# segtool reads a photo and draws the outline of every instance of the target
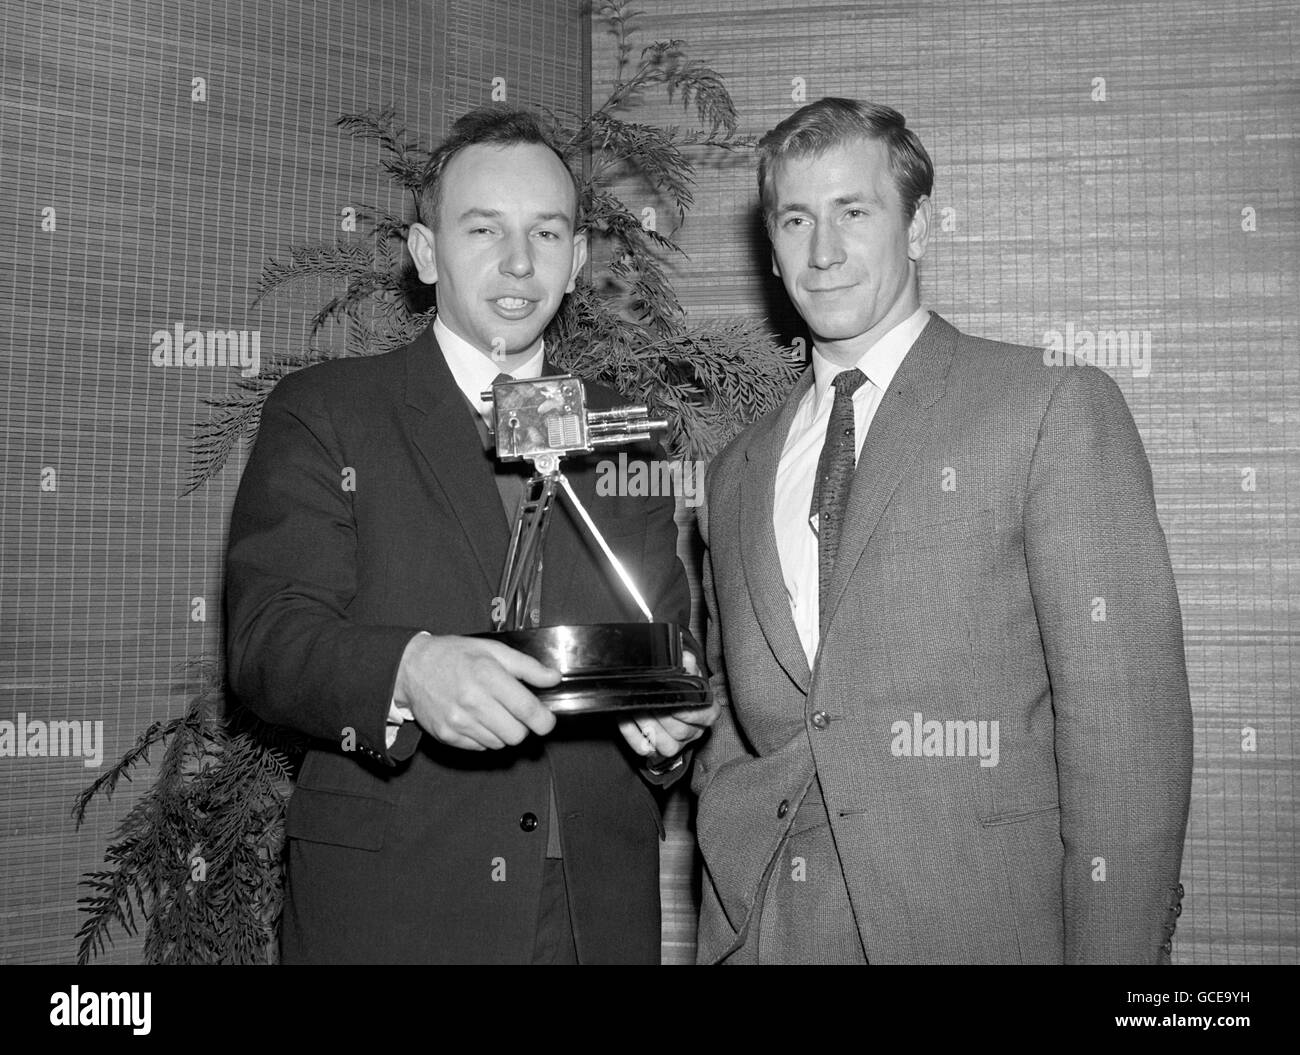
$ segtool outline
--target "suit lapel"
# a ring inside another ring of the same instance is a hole
[[[490,457],[484,451],[475,424],[441,352],[430,325],[407,349],[405,412],[408,430],[428,469],[446,496],[448,509],[460,525],[465,539],[474,553],[489,594],[498,590],[508,548],[509,530],[503,514]],[[432,532],[427,544],[437,546]]]
[[[958,331],[935,314],[909,350],[879,405],[860,452],[847,507],[842,536],[831,579],[829,599],[822,599],[819,635],[824,642],[832,618],[850,578],[901,479],[936,422],[929,410],[942,397]]]
[[[810,673],[807,658],[791,613],[773,524],[775,481],[783,447],[799,403],[813,383],[813,371],[808,367],[779,412],[765,429],[761,425],[745,450],[746,466],[741,482],[740,519],[742,536],[749,543],[740,547],[747,580],[758,620],[776,659],[803,692],[809,691]]]

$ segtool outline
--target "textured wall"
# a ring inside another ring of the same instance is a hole
[[[726,77],[746,132],[761,134],[802,104],[825,95],[860,96],[902,110],[936,161],[939,230],[922,267],[923,300],[964,331],[1017,343],[1083,342],[1110,329],[1136,335],[1138,355],[1103,363],[1126,394],[1148,448],[1183,605],[1195,721],[1196,771],[1183,874],[1187,895],[1174,949],[1176,962],[1294,962],[1298,961],[1295,733],[1300,486],[1300,367],[1297,363],[1297,30],[1294,4],[1257,0],[1224,5],[1194,0],[1057,3],[1052,0],[857,2],[754,0],[643,0],[642,39],[679,38]],[[691,256],[683,296],[694,315],[759,314],[790,339],[800,333],[774,280],[755,215],[753,160],[749,156],[704,171],[681,241]],[[600,99],[610,66],[598,45],[594,54],[593,99]],[[644,118],[682,121],[680,108],[654,100]]]
[[[183,712],[188,696],[183,663],[217,651],[220,634],[220,564],[239,463],[189,498],[179,498],[188,474],[192,424],[207,417],[203,399],[229,391],[240,368],[151,366],[152,333],[175,326],[258,333],[261,359],[301,345],[322,292],[309,289],[252,306],[252,289],[264,260],[304,241],[357,237],[341,230],[341,210],[360,201],[403,208],[376,167],[377,151],[343,137],[331,124],[341,113],[394,104],[427,143],[441,135],[446,120],[490,99],[493,77],[505,77],[508,100],[581,108],[588,33],[573,3],[278,0],[202,4],[115,0],[87,5],[70,1],[6,5],[0,12],[0,206],[6,237],[0,247],[0,356],[4,435],[0,514],[0,719],[101,721],[104,764],[118,757],[148,723]],[[77,878],[100,864],[109,833],[147,780],[137,779],[75,835],[68,816],[74,795],[100,772],[71,757],[0,758],[0,962],[70,962],[75,954]],[[108,959],[131,959],[135,943],[121,943]]]

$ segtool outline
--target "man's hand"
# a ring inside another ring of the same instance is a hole
[[[650,757],[657,755],[663,759],[674,757],[687,745],[702,736],[718,717],[719,707],[716,702],[703,707],[676,711],[656,716],[645,714],[618,722],[620,731],[633,750],[640,755]],[[688,673],[697,674],[699,670],[698,662],[692,653],[684,652],[684,666]]]
[[[469,637],[418,635],[407,644],[397,674],[395,700],[410,708],[418,724],[434,738],[450,746],[471,750],[499,749],[522,742],[530,731],[543,736],[553,729],[556,719],[522,683],[541,688],[552,687],[562,679],[560,673],[499,642]]]

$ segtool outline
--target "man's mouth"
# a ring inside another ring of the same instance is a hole
[[[515,296],[493,298],[490,302],[498,314],[508,319],[521,319],[531,314],[536,307],[537,301]]]

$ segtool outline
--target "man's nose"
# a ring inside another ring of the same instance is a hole
[[[809,247],[809,266],[821,270],[827,269],[842,263],[845,259],[842,241],[833,224],[817,223],[814,227]]]
[[[512,236],[505,245],[500,267],[502,272],[517,278],[527,277],[533,273],[533,265],[531,249],[526,236]]]

